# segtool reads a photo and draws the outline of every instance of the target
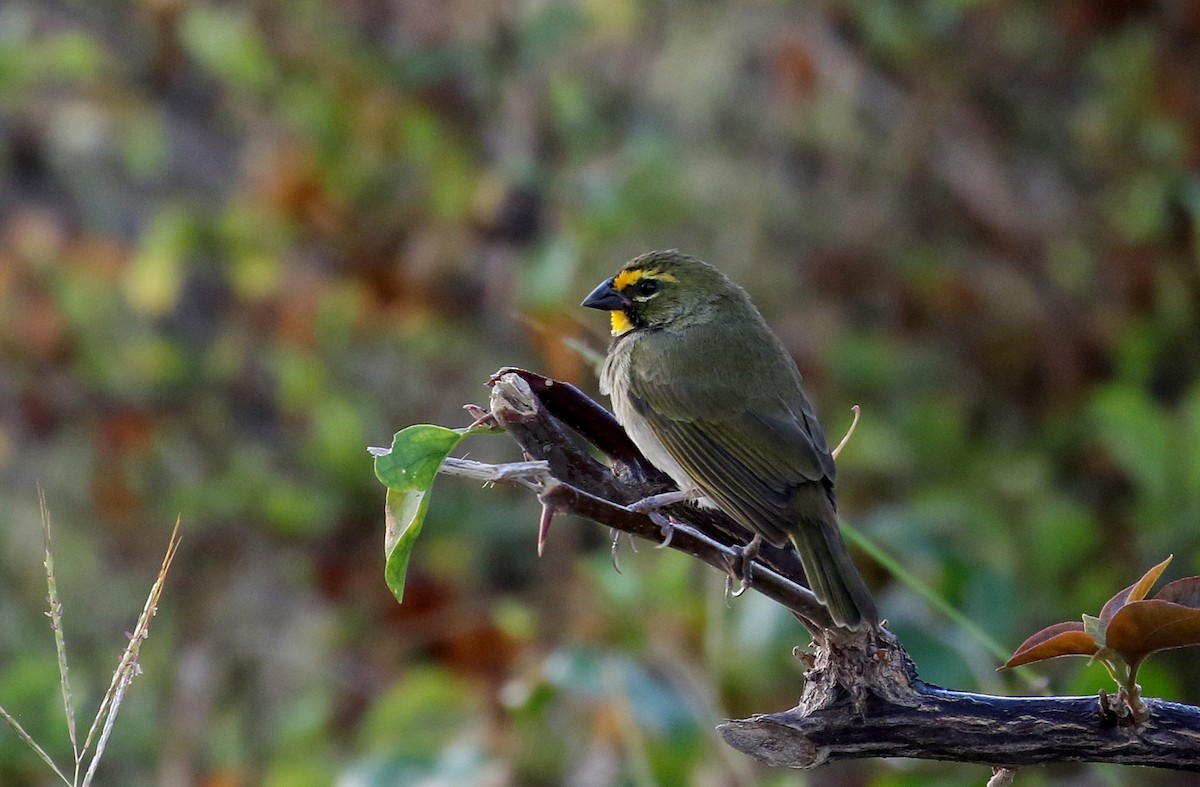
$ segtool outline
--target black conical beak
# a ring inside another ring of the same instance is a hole
[[[622,309],[631,302],[614,287],[614,279],[610,278],[599,285],[582,301],[581,306],[610,311]]]

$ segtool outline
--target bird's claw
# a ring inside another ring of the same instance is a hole
[[[611,538],[611,555],[613,568],[618,574],[622,573],[618,561],[621,532],[613,527],[610,532]],[[629,544],[632,551],[636,554],[638,553],[636,542],[631,534],[629,536]]]
[[[758,557],[762,542],[761,536],[756,534],[745,547],[735,548],[738,554],[736,558],[726,560],[728,571],[726,579],[726,594],[734,598],[740,597],[752,584],[752,567],[754,559]],[[739,583],[737,590],[732,590],[732,582],[736,579]]]
[[[657,512],[651,512],[648,517],[658,526],[663,537],[663,541],[655,545],[655,549],[664,549],[670,546],[675,532],[675,527],[667,517]]]

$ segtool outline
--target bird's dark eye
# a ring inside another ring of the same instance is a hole
[[[648,278],[640,281],[636,286],[636,294],[640,297],[647,298],[657,293],[661,287],[661,283],[656,279]]]

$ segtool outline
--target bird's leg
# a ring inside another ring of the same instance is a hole
[[[738,557],[732,560],[727,560],[729,571],[726,582],[726,591],[735,598],[743,594],[750,587],[752,580],[752,564],[754,559],[758,557],[761,549],[762,539],[760,535],[756,533],[748,544],[738,549]],[[739,588],[731,593],[732,579],[739,580]]]
[[[697,489],[688,489],[663,493],[649,496],[626,506],[627,510],[636,513],[646,513],[659,528],[664,537],[663,541],[656,545],[656,549],[663,549],[670,545],[674,532],[674,526],[667,517],[657,511],[663,507],[699,498],[703,495]]]

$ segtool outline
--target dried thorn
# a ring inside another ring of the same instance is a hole
[[[539,525],[537,543],[537,553],[540,558],[543,555],[544,547],[555,510],[553,506],[549,504],[544,503],[539,521]]]
[[[468,429],[483,427],[498,427],[499,425],[494,416],[491,412],[473,404],[467,404],[462,407],[474,420],[468,427]]]
[[[803,663],[806,669],[811,669],[815,666],[816,660],[815,654],[800,646],[795,646],[792,651],[792,656]]]
[[[1016,769],[1003,767],[993,766],[992,771],[992,776],[987,783],[986,787],[1009,787],[1013,784],[1016,774]]]

